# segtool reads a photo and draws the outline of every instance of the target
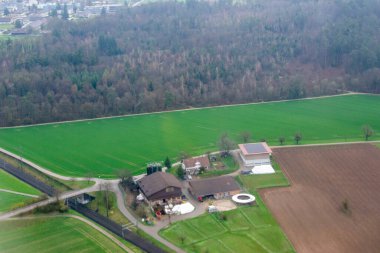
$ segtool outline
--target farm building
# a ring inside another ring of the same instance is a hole
[[[148,175],[137,181],[140,191],[143,195],[145,199],[149,204],[154,205],[165,205],[168,201],[177,202],[181,201],[182,193],[181,187],[182,187],[181,183],[176,177],[171,174],[162,172],[155,172],[154,174]]]
[[[240,187],[236,182],[233,177],[227,176],[220,177],[212,178],[200,180],[194,180],[189,182],[189,190],[192,195],[199,200],[206,198],[212,197],[216,199],[220,199],[222,198],[231,196],[240,193]]]
[[[207,156],[200,156],[202,157],[191,158],[183,160],[182,165],[183,170],[185,171],[187,175],[197,175],[202,167],[206,169],[206,170],[210,168],[210,164],[209,160]]]
[[[271,164],[270,158],[272,151],[269,147],[265,142],[261,142],[259,143],[255,143],[239,144],[240,153],[239,151],[240,156],[244,163],[245,167],[250,167],[262,165],[267,165]]]

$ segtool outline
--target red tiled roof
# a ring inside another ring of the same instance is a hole
[[[210,164],[209,160],[207,156],[202,156],[200,157],[185,159],[183,162],[186,168],[191,167],[195,167],[197,162],[199,162],[201,167],[205,167],[205,168],[210,166]]]

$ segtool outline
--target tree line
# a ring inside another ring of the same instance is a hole
[[[46,28],[46,33],[36,38],[0,41],[0,126],[7,126],[156,111],[181,108],[271,100],[290,99],[339,93],[348,90],[380,93],[380,46],[378,32],[380,25],[380,3],[375,0],[340,0],[270,1],[258,0],[234,5],[231,1],[219,1],[212,3],[195,1],[158,3],[132,8],[126,8],[114,15],[106,15],[83,21],[69,21],[52,16]]]

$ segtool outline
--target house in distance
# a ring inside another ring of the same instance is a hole
[[[151,205],[151,206],[164,205],[168,204],[168,202],[174,203],[181,202],[182,196],[182,192],[181,188],[182,186],[179,180],[175,176],[171,174],[158,171],[152,174],[148,175],[137,181],[140,191],[144,197],[147,203]]]
[[[186,159],[184,159],[182,163],[182,167],[186,174],[189,175],[195,175],[199,174],[201,168],[203,168],[206,170],[210,168],[210,164],[209,160],[207,156],[201,156],[199,157],[192,158]]]
[[[270,165],[271,163],[270,157],[272,153],[272,151],[269,147],[266,142],[261,142],[259,143],[255,143],[239,144],[239,154],[241,158],[244,163],[245,167],[251,167],[265,165]]]

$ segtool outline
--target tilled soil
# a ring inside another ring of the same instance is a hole
[[[287,148],[275,149],[273,155],[291,182],[291,186],[286,188],[273,188],[260,191],[261,195],[294,246],[298,253],[359,253],[380,252],[380,149],[369,144],[353,144],[346,145]],[[348,208],[344,208],[343,202],[347,203]]]

